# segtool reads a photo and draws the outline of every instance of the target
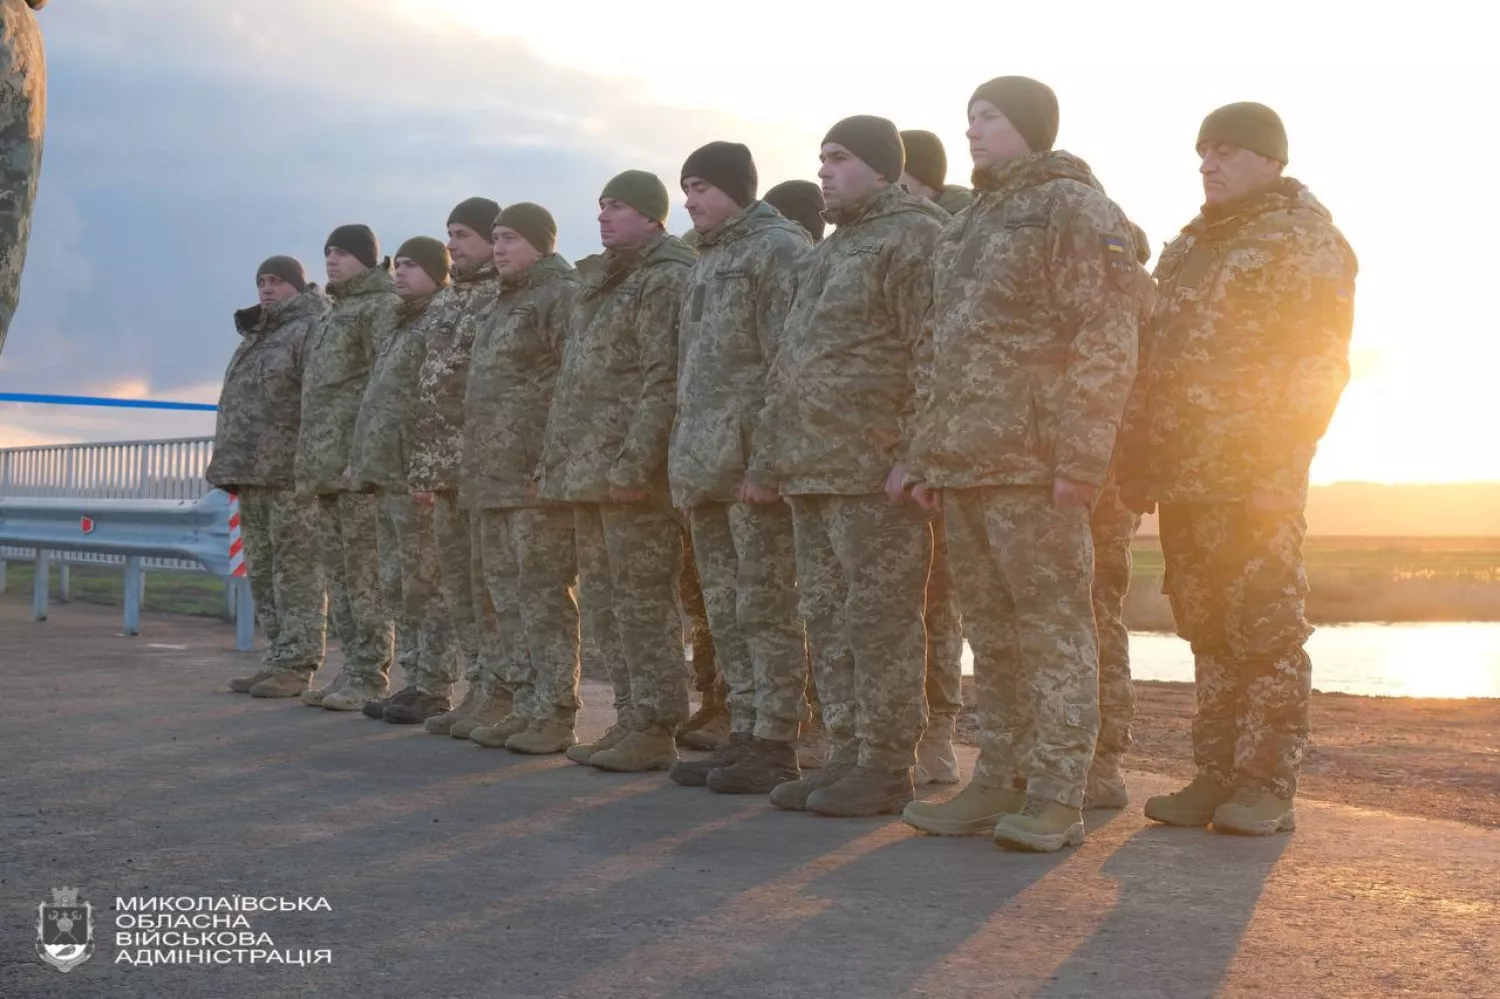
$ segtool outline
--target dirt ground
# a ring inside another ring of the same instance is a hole
[[[1304,797],[1500,829],[1500,699],[1370,698],[1334,693],[1314,693],[1312,704],[1312,739],[1305,763],[1301,792]],[[1137,704],[1128,767],[1185,779],[1192,776],[1190,728],[1194,705],[1194,686],[1180,683],[1136,682]],[[973,743],[975,727],[971,708],[960,727],[962,741]],[[973,679],[965,677],[965,703],[974,704]]]

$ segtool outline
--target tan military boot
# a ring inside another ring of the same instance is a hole
[[[799,768],[803,770],[817,769],[823,766],[828,757],[829,747],[825,728],[820,725],[803,725],[797,744],[797,756]]]
[[[389,683],[384,677],[370,677],[351,675],[342,689],[323,698],[321,706],[328,710],[349,712],[362,710],[366,701],[384,699],[389,691]]]
[[[801,776],[794,742],[757,738],[753,740],[749,751],[737,761],[711,771],[707,779],[707,789],[718,794],[765,795],[782,784],[798,780]]]
[[[592,742],[575,745],[566,751],[566,755],[569,760],[581,765],[588,766],[592,758],[596,753],[611,749],[617,745],[628,735],[630,730],[621,723],[617,722],[609,727],[600,737]]]
[[[1266,836],[1295,830],[1295,812],[1293,800],[1280,797],[1268,789],[1254,788],[1243,788],[1236,791],[1231,800],[1219,806],[1212,816],[1212,827],[1215,832],[1249,836]]]
[[[248,676],[232,678],[229,682],[229,688],[232,692],[241,693],[248,693],[252,687],[273,676],[277,670],[271,669],[263,669]]]
[[[680,736],[680,743],[688,748],[711,751],[727,745],[731,732],[731,720],[727,710],[707,717],[699,727]]]
[[[1229,786],[1205,775],[1198,775],[1189,785],[1172,794],[1154,796],[1148,799],[1144,807],[1144,814],[1155,821],[1170,825],[1184,827],[1204,827],[1213,821],[1217,809],[1231,798],[1232,792]]]
[[[910,768],[887,772],[856,766],[846,773],[843,778],[810,794],[806,801],[806,810],[832,817],[859,817],[886,814],[900,814],[915,795]]]
[[[283,698],[298,697],[309,688],[310,677],[308,672],[300,670],[281,670],[254,685],[249,690],[250,696],[260,698]]]
[[[903,821],[917,829],[930,834],[943,836],[992,835],[998,821],[1005,815],[1019,812],[1025,805],[1025,792],[1012,789],[989,787],[972,782],[955,797],[943,802],[914,801],[905,806],[902,813]]]
[[[854,768],[854,763],[830,759],[820,769],[797,780],[780,784],[771,791],[769,797],[770,804],[778,809],[802,811],[807,809],[807,801],[812,794],[838,782]]]
[[[504,745],[506,749],[515,753],[529,755],[549,755],[565,752],[577,744],[574,718],[570,716],[564,719],[549,719],[531,722],[524,731],[509,738]]]
[[[1129,802],[1125,781],[1120,771],[1118,757],[1095,756],[1086,778],[1083,811],[1123,809]]]
[[[936,719],[923,733],[917,747],[917,761],[913,776],[915,785],[944,784],[957,784],[960,778],[959,766],[953,744],[955,729],[955,718]]]
[[[727,726],[729,718],[725,689],[721,683],[704,692],[699,707],[677,731],[676,740],[678,744],[692,748],[715,749],[719,746],[694,746],[686,741],[687,736],[697,732],[711,723],[718,724],[721,720]],[[727,727],[726,734],[722,742],[727,744]]]
[[[753,738],[749,733],[732,733],[728,744],[705,759],[697,760],[680,760],[669,770],[669,779],[682,786],[703,787],[707,785],[708,777],[713,770],[739,762],[751,749]]]
[[[454,738],[467,740],[477,729],[496,725],[512,715],[514,711],[514,701],[512,693],[508,688],[500,685],[494,685],[481,692],[481,698],[472,710],[465,716],[453,722],[447,733]]]
[[[994,829],[993,836],[997,845],[1008,849],[1035,852],[1055,852],[1067,846],[1079,846],[1084,842],[1085,832],[1081,810],[1045,799],[1028,796],[1020,812],[1001,816]]]
[[[321,707],[324,698],[330,694],[343,690],[350,678],[347,668],[341,668],[337,674],[330,683],[321,688],[305,690],[299,697],[303,704],[314,707]]]
[[[632,773],[669,769],[678,759],[675,741],[670,730],[661,726],[651,726],[644,729],[633,730],[614,747],[595,753],[590,760],[590,765],[598,769],[611,772]]]
[[[470,741],[487,748],[504,748],[510,738],[525,731],[531,720],[513,712],[504,718],[490,725],[478,726],[472,730],[469,737]]]
[[[427,719],[423,724],[425,732],[437,735],[449,735],[452,724],[473,710],[481,696],[481,685],[477,682],[470,682],[464,696],[451,710]]]

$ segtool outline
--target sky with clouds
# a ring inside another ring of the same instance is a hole
[[[1200,199],[1192,141],[1203,113],[1231,100],[1259,99],[1281,110],[1291,136],[1292,168],[1329,206],[1361,257],[1354,380],[1314,471],[1318,480],[1435,481],[1500,478],[1500,447],[1482,442],[1496,422],[1500,324],[1487,306],[1500,214],[1487,182],[1498,144],[1478,97],[1500,91],[1500,74],[1464,4],[1263,3],[1225,6],[1173,0],[1128,4],[1076,0],[1015,11],[994,2],[936,2],[881,11],[772,0],[737,9],[654,2],[536,5],[454,0],[61,0],[40,12],[50,70],[47,146],[22,299],[0,366],[0,389],[212,401],[235,339],[229,313],[253,300],[253,268],[271,252],[296,253],[321,280],[321,239],[338,223],[369,222],[388,251],[414,233],[440,235],[450,206],[471,194],[544,203],[559,217],[561,250],[575,259],[597,248],[594,199],[605,180],[626,166],[657,170],[672,187],[684,155],[710,139],[742,140],[755,151],[763,185],[814,174],[819,137],[841,115],[874,112],[943,136],[955,181],[967,175],[964,111],[969,92],[988,76],[1022,72],[1052,83],[1063,107],[1059,145],[1083,156],[1158,247],[1192,216]],[[0,405],[0,444],[209,434],[213,417]],[[679,204],[670,226],[687,227]]]

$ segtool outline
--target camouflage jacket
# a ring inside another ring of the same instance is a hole
[[[466,275],[455,275],[452,284],[438,293],[430,307],[436,312],[433,321],[426,326],[426,351],[419,375],[408,470],[410,488],[419,492],[456,492],[459,487],[464,428],[464,403],[472,345],[483,316],[491,306],[498,289],[498,275],[492,261],[487,261]]]
[[[945,214],[931,202],[891,185],[854,205],[824,214],[837,228],[804,258],[767,392],[766,405],[754,429],[748,479],[789,494],[812,493],[859,495],[878,493],[896,462],[904,459],[907,424],[912,414],[915,353],[931,298],[931,253]]]
[[[659,502],[667,502],[667,451],[675,407],[677,363],[677,325],[681,291],[696,254],[675,237],[663,233],[637,251],[610,250],[578,264],[583,281],[572,311],[562,367],[557,380],[544,441],[540,481],[542,499],[590,503],[606,501],[610,487],[650,492]]]
[[[1352,331],[1356,257],[1326,210],[1301,183],[1289,178],[1228,205],[1207,207],[1164,251],[1156,270],[1159,286],[1144,369],[1131,400],[1122,447],[1121,481],[1134,481],[1158,502],[1239,501],[1258,489],[1305,498],[1310,464],[1349,377],[1348,347]]]
[[[971,204],[974,199],[974,194],[970,189],[957,185],[950,184],[945,186],[934,201],[937,205],[950,215],[955,215]]]
[[[569,318],[579,284],[577,273],[564,257],[554,253],[517,276],[500,278],[500,292],[474,341],[466,391],[460,505],[483,509],[539,505],[533,491],[555,384],[562,362]]]
[[[669,471],[674,505],[681,507],[736,500],[743,480],[756,422],[765,403],[766,375],[774,357],[792,295],[798,260],[812,245],[807,233],[764,202],[756,202],[744,213],[729,219],[700,239],[699,256],[684,287],[679,325],[677,407],[669,453]]]
[[[204,477],[217,487],[254,486],[292,489],[301,413],[302,376],[307,339],[329,307],[328,299],[314,286],[294,297],[268,306],[257,305],[234,313],[234,322],[242,340],[228,364],[218,404],[214,452]]]
[[[353,430],[372,365],[379,351],[382,336],[389,333],[398,301],[387,266],[373,267],[346,282],[329,283],[333,306],[308,338],[302,383],[301,424],[295,460],[295,477],[298,490],[323,494],[343,491],[342,475],[348,464]]]
[[[393,313],[393,329],[384,337],[365,389],[352,438],[350,464],[352,489],[362,492],[377,490],[406,493],[413,405],[419,371],[425,354],[427,327],[435,318],[434,295],[401,302]]]
[[[943,488],[991,486],[1051,486],[1057,477],[1100,486],[1108,475],[1122,413],[1137,369],[1138,325],[1151,279],[1138,260],[1135,230],[1080,159],[1061,151],[1029,155],[976,174],[976,201],[945,227],[935,252],[932,313],[907,477]]]

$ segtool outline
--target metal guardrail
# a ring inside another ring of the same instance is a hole
[[[192,562],[217,575],[229,577],[231,570],[230,496],[218,489],[197,500],[168,500],[0,497],[0,545],[36,550],[32,617],[40,622],[47,617],[51,552],[69,551],[122,558],[125,566],[124,630],[127,635],[139,635],[139,617],[142,598],[142,559],[153,558]],[[246,652],[253,647],[254,616],[248,585],[237,586],[236,648]]]

